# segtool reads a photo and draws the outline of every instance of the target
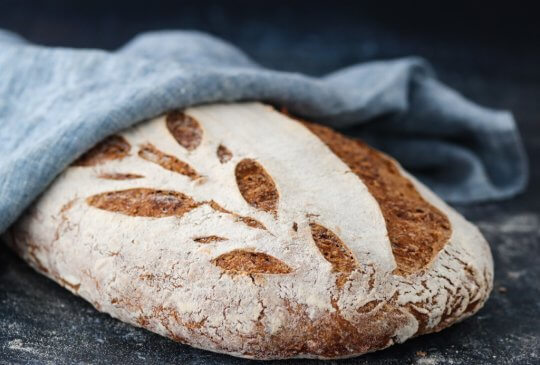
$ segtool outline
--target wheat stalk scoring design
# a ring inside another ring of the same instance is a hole
[[[175,216],[179,217],[206,204],[216,211],[233,216],[238,222],[256,229],[266,229],[263,224],[253,218],[239,215],[224,208],[214,200],[198,201],[182,192],[167,190],[158,190],[146,188],[131,188],[92,195],[86,199],[88,204],[96,208],[129,216],[159,218]],[[242,159],[235,167],[236,184],[246,203],[255,208],[278,217],[279,193],[274,181],[261,164],[253,159]],[[293,271],[286,263],[266,253],[235,249],[212,260],[212,263],[230,274],[287,274]],[[311,227],[314,240],[323,257],[331,263],[334,271],[340,273],[336,283],[341,288],[347,277],[356,266],[356,262],[351,252],[333,232],[317,223],[312,223]],[[197,120],[179,111],[172,111],[166,117],[167,128],[178,144],[189,151],[194,151],[200,145],[204,135],[203,130]],[[101,142],[75,162],[74,166],[91,166],[126,157],[129,153],[131,147],[123,137],[114,135]],[[192,166],[176,157],[161,151],[150,143],[140,145],[137,155],[144,161],[156,164],[167,170],[183,175],[192,180],[204,178]],[[230,162],[233,152],[223,145],[219,145],[215,155],[222,164]],[[103,174],[99,177],[109,179],[135,179],[143,176],[131,172]],[[228,240],[217,231],[215,235],[192,238],[196,242],[203,244]]]

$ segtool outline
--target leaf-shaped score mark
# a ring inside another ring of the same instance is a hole
[[[98,177],[102,179],[113,180],[130,180],[144,178],[144,176],[138,174],[126,173],[103,173],[98,176]]]
[[[157,164],[166,169],[186,176],[193,180],[200,178],[200,175],[188,164],[180,160],[174,156],[166,154],[158,149],[150,143],[142,145],[138,153],[139,157],[151,162]]]
[[[279,194],[271,177],[257,161],[250,159],[244,159],[237,164],[235,171],[236,181],[241,194],[248,204],[258,209],[271,213],[275,216],[277,215],[277,209],[279,198]]]
[[[352,252],[348,248],[335,233],[323,226],[315,223],[310,223],[311,232],[314,241],[319,250],[324,257],[332,266],[332,270],[335,272],[340,273],[336,281],[337,288],[342,288],[352,271],[356,268],[357,264]]]
[[[111,160],[123,159],[124,157],[128,156],[131,146],[123,136],[114,135],[109,137],[97,144],[91,149],[79,157],[72,165],[75,166],[87,167],[102,164]]]
[[[256,228],[266,230],[266,227],[260,222],[253,218],[244,216],[241,216],[228,210],[224,208],[214,201],[213,200],[206,203],[210,205],[213,209],[219,212],[225,213],[226,214],[230,214],[236,218],[234,219],[236,219],[253,228]]]
[[[228,273],[233,274],[287,274],[293,271],[287,264],[276,258],[265,253],[259,252],[255,252],[238,249],[223,254],[212,260],[212,263]]]
[[[126,190],[109,192],[98,194],[87,198],[87,203],[92,206],[106,211],[118,213],[130,216],[159,218],[173,216],[181,216],[195,208],[199,207],[201,203],[196,202],[185,194],[173,191],[161,190],[156,190],[144,188],[135,188]]]
[[[179,217],[192,210],[203,205],[207,205],[217,212],[224,213],[232,216],[236,221],[240,221],[250,227],[260,229],[267,230],[262,224],[253,218],[241,216],[224,208],[214,201],[209,201],[197,202],[190,197],[180,192],[165,190],[157,190],[146,188],[135,188],[131,189],[108,192],[94,195],[87,198],[87,203],[92,206],[99,209],[131,216],[160,218],[172,216],[177,216]]]
[[[198,122],[193,118],[180,111],[171,111],[166,118],[166,124],[169,131],[178,143],[189,151],[195,150],[200,144],[202,140],[203,131]]]
[[[210,235],[212,236],[206,236],[194,238],[193,240],[198,243],[202,243],[204,244],[222,241],[224,241],[228,239],[226,238],[214,235]]]
[[[220,144],[217,149],[216,153],[221,164],[224,164],[231,160],[233,156],[231,151],[226,147],[225,146]]]

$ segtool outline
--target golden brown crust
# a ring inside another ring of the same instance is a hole
[[[231,151],[226,147],[225,146],[220,144],[217,149],[216,153],[221,164],[222,162],[222,164],[226,163],[231,160],[233,156]]]
[[[255,252],[238,249],[223,254],[212,260],[212,263],[229,273],[238,274],[287,274],[293,271],[290,267],[280,260],[265,253],[259,252]]]
[[[197,179],[201,177],[190,165],[182,161],[176,157],[171,155],[166,154],[155,147],[149,143],[148,144],[142,145],[138,153],[140,157],[146,160],[157,164],[166,169],[186,176],[193,180]]]
[[[98,194],[87,198],[87,203],[92,206],[104,210],[131,216],[150,217],[160,218],[170,216],[180,216],[201,205],[185,194],[173,191],[146,189],[148,188],[136,188],[126,190],[109,192]]]
[[[187,115],[180,111],[172,111],[166,115],[166,124],[169,131],[179,144],[189,151],[195,150],[200,144],[202,140],[203,131],[198,122],[192,117]]]
[[[206,236],[194,238],[193,240],[198,243],[203,243],[203,244],[216,242],[223,241],[227,240],[227,238],[222,237],[214,235],[210,235],[212,236]]]
[[[327,228],[317,223],[310,223],[312,237],[319,250],[326,260],[331,263],[334,272],[340,273],[337,280],[336,285],[341,289],[352,271],[356,268],[357,264],[353,254],[350,250],[341,240],[336,234]]]
[[[262,223],[251,217],[241,216],[226,209],[214,201],[213,200],[206,203],[213,209],[219,212],[233,215],[237,220],[241,221],[248,226],[254,228],[266,230],[266,228]]]
[[[324,126],[303,122],[305,126],[325,143],[366,185],[373,196],[378,202],[385,220],[392,249],[397,264],[396,275],[406,275],[417,272],[428,265],[449,240],[451,233],[451,226],[447,216],[438,209],[426,201],[418,192],[410,181],[400,173],[398,168],[392,160],[360,141],[348,138]]]
[[[131,146],[123,136],[114,135],[107,138],[79,157],[72,165],[84,167],[94,166],[100,164],[113,160],[123,159],[124,157],[128,156]]]
[[[235,174],[238,187],[242,195],[248,204],[258,209],[277,215],[277,207],[279,198],[279,194],[272,179],[260,164],[254,160],[250,159],[244,159],[236,165]]]
[[[103,173],[98,176],[98,177],[102,179],[113,180],[131,180],[135,179],[144,178],[144,176],[139,174],[125,173]]]
[[[255,334],[243,337],[246,345],[242,351],[243,356],[256,359],[280,359],[300,356],[332,359],[348,357],[385,348],[396,342],[394,335],[399,328],[407,324],[408,320],[407,315],[390,303],[386,303],[374,309],[367,310],[353,323],[344,318],[335,300],[332,300],[333,311],[329,311],[321,316],[314,318],[310,317],[308,307],[304,304],[285,302],[286,319],[279,331],[269,334],[263,324],[264,314],[259,319]],[[219,348],[226,352],[236,352],[239,350],[221,345]]]

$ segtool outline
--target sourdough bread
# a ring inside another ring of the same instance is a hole
[[[260,103],[246,103],[202,106],[174,112],[140,124],[97,145],[65,171],[12,228],[7,236],[13,248],[36,269],[112,316],[191,346],[248,358],[267,359],[297,357],[330,359],[354,356],[390,346],[417,335],[438,331],[475,313],[482,307],[492,287],[493,265],[489,247],[477,229],[406,172],[394,160],[359,141],[353,140],[323,126],[299,121]]]

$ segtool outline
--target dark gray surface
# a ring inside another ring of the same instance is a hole
[[[522,131],[531,162],[531,182],[527,192],[509,201],[459,208],[469,219],[478,224],[491,245],[495,261],[495,289],[486,305],[477,315],[438,334],[426,335],[380,352],[340,362],[350,364],[540,364],[540,67],[539,28],[518,22],[530,20],[530,15],[512,10],[476,22],[462,17],[455,21],[444,18],[444,12],[456,15],[455,10],[441,9],[440,18],[428,21],[401,8],[393,12],[404,16],[380,15],[378,8],[330,9],[284,5],[278,2],[270,8],[242,12],[212,3],[202,10],[191,4],[182,8],[168,5],[158,10],[140,5],[127,12],[98,1],[98,5],[85,5],[82,12],[73,5],[60,8],[59,1],[45,7],[29,8],[26,1],[8,1],[0,4],[0,26],[20,32],[33,41],[71,46],[91,46],[113,48],[121,44],[138,31],[161,28],[200,28],[222,36],[243,48],[259,62],[276,68],[321,74],[346,65],[364,60],[418,54],[430,59],[443,80],[477,102],[493,107],[512,110]],[[194,349],[122,323],[96,311],[87,303],[35,272],[4,247],[0,245],[0,363],[56,363],[206,364],[211,363],[241,364],[247,361]],[[316,362],[304,360],[305,364]]]
[[[60,364],[84,363],[179,364],[205,364],[212,363],[241,364],[247,361],[194,349],[120,322],[96,311],[89,304],[36,273],[3,247],[0,252],[0,356],[6,363],[45,362]],[[380,352],[340,362],[351,364],[533,364],[540,362],[540,351],[538,306],[540,270],[538,265],[540,216],[535,212],[508,204],[508,211],[499,205],[467,208],[468,216],[477,222],[491,244],[496,264],[495,289],[485,307],[475,316],[440,333],[423,336]],[[426,357],[419,356],[419,351],[426,352]],[[503,287],[508,290],[504,293],[500,291]],[[304,360],[305,364],[316,362]]]

